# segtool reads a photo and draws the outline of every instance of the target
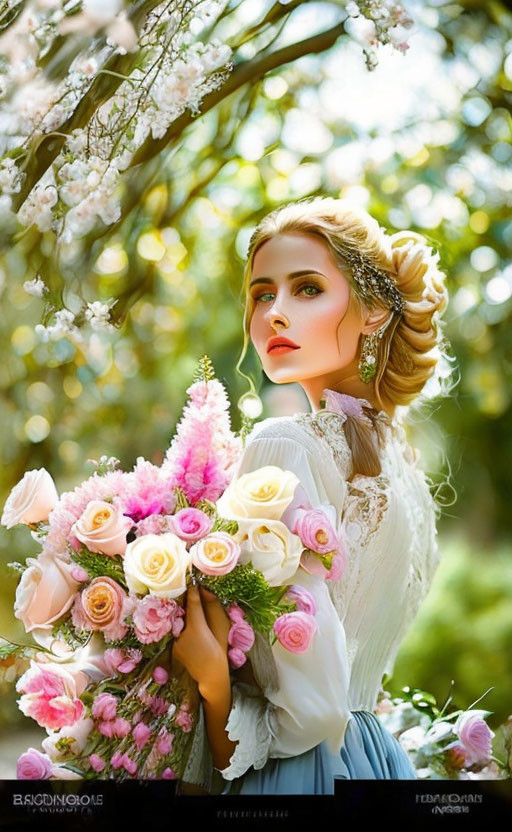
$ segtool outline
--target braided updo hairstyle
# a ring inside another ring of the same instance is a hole
[[[422,235],[413,231],[402,231],[390,234],[366,211],[341,198],[315,197],[290,203],[271,212],[260,221],[250,239],[242,291],[245,305],[244,324],[244,355],[250,338],[250,324],[255,304],[249,292],[253,260],[256,252],[263,243],[281,233],[296,232],[313,234],[325,242],[335,262],[348,279],[352,290],[351,295],[363,313],[377,309],[389,309],[377,296],[363,300],[360,288],[352,276],[350,266],[343,256],[344,245],[355,248],[392,277],[405,301],[405,308],[402,314],[393,313],[393,319],[379,340],[376,374],[370,382],[377,402],[384,412],[409,405],[417,398],[434,373],[447,342],[442,331],[441,316],[448,303],[444,272],[439,268],[439,258]],[[377,430],[367,429],[363,421],[349,418],[344,424],[345,433],[352,449],[355,472],[373,476],[381,472],[374,435],[381,441],[383,436],[374,417],[372,421]],[[376,417],[376,411],[367,415]]]

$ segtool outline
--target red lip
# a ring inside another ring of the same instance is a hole
[[[267,354],[275,347],[280,346],[287,347],[295,349],[299,349],[301,347],[292,341],[288,339],[281,336],[276,336],[268,340],[267,349]]]

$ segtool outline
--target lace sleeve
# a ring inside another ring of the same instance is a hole
[[[307,651],[299,654],[288,651],[278,642],[264,646],[258,641],[249,653],[256,682],[263,688],[262,692],[244,683],[233,683],[233,701],[226,725],[229,738],[238,741],[228,766],[220,772],[225,779],[233,779],[241,775],[252,765],[255,769],[262,768],[269,757],[284,758],[299,755],[325,741],[332,753],[339,753],[350,716],[348,704],[349,671],[344,629],[331,600],[326,582],[320,576],[310,574],[299,568],[290,582],[304,586],[315,599],[317,630]],[[276,465],[296,474],[314,508],[328,501],[324,478],[328,477],[326,469],[296,437],[302,434],[295,424],[296,435],[285,434],[282,426],[280,435],[267,436],[262,432],[247,446],[237,476],[267,465]]]

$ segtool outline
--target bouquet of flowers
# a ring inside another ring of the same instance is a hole
[[[233,668],[243,665],[258,633],[296,653],[307,650],[316,631],[314,598],[292,578],[299,568],[320,574],[327,580],[338,578],[347,558],[336,528],[335,507],[312,508],[295,474],[270,465],[233,480],[243,441],[231,431],[226,393],[205,356],[187,393],[191,396],[160,468],[139,457],[132,472],[117,470],[118,459],[102,457],[94,474],[71,492],[59,496],[51,475],[44,469],[28,471],[8,496],[0,522],[8,528],[20,523],[28,525],[35,540],[43,546],[39,557],[10,565],[22,574],[16,593],[15,613],[37,644],[17,645],[4,639],[0,649],[0,662],[21,672],[16,684],[19,708],[48,731],[41,751],[31,748],[18,759],[18,778],[181,778],[190,752],[200,699],[197,684],[172,656],[172,645],[186,624],[183,600],[189,583],[201,583],[221,600],[231,621],[228,656]]]

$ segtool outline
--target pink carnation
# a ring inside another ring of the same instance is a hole
[[[289,651],[295,653],[303,653],[308,649],[314,635],[319,627],[314,617],[303,612],[299,611],[285,614],[276,619],[274,623],[274,630],[280,643]]]
[[[173,635],[179,635],[184,625],[182,618],[185,612],[174,599],[166,599],[147,594],[138,602],[133,617],[136,636],[141,643],[146,644],[159,641],[172,630]]]
[[[460,741],[466,752],[466,765],[471,765],[475,763],[483,763],[488,762],[492,753],[492,738],[494,734],[482,717],[482,711],[478,710],[468,710],[459,717],[453,731],[458,735]]]
[[[227,607],[226,611],[231,621],[237,621],[245,618],[245,614],[242,608],[234,602]]]
[[[132,671],[142,659],[143,655],[141,650],[137,648],[108,648],[104,654],[104,661],[108,672],[113,674],[118,673],[128,673]]]
[[[132,727],[130,722],[126,719],[122,717],[118,717],[112,722],[113,730],[113,736],[118,738],[122,738],[126,736],[130,731]]]

